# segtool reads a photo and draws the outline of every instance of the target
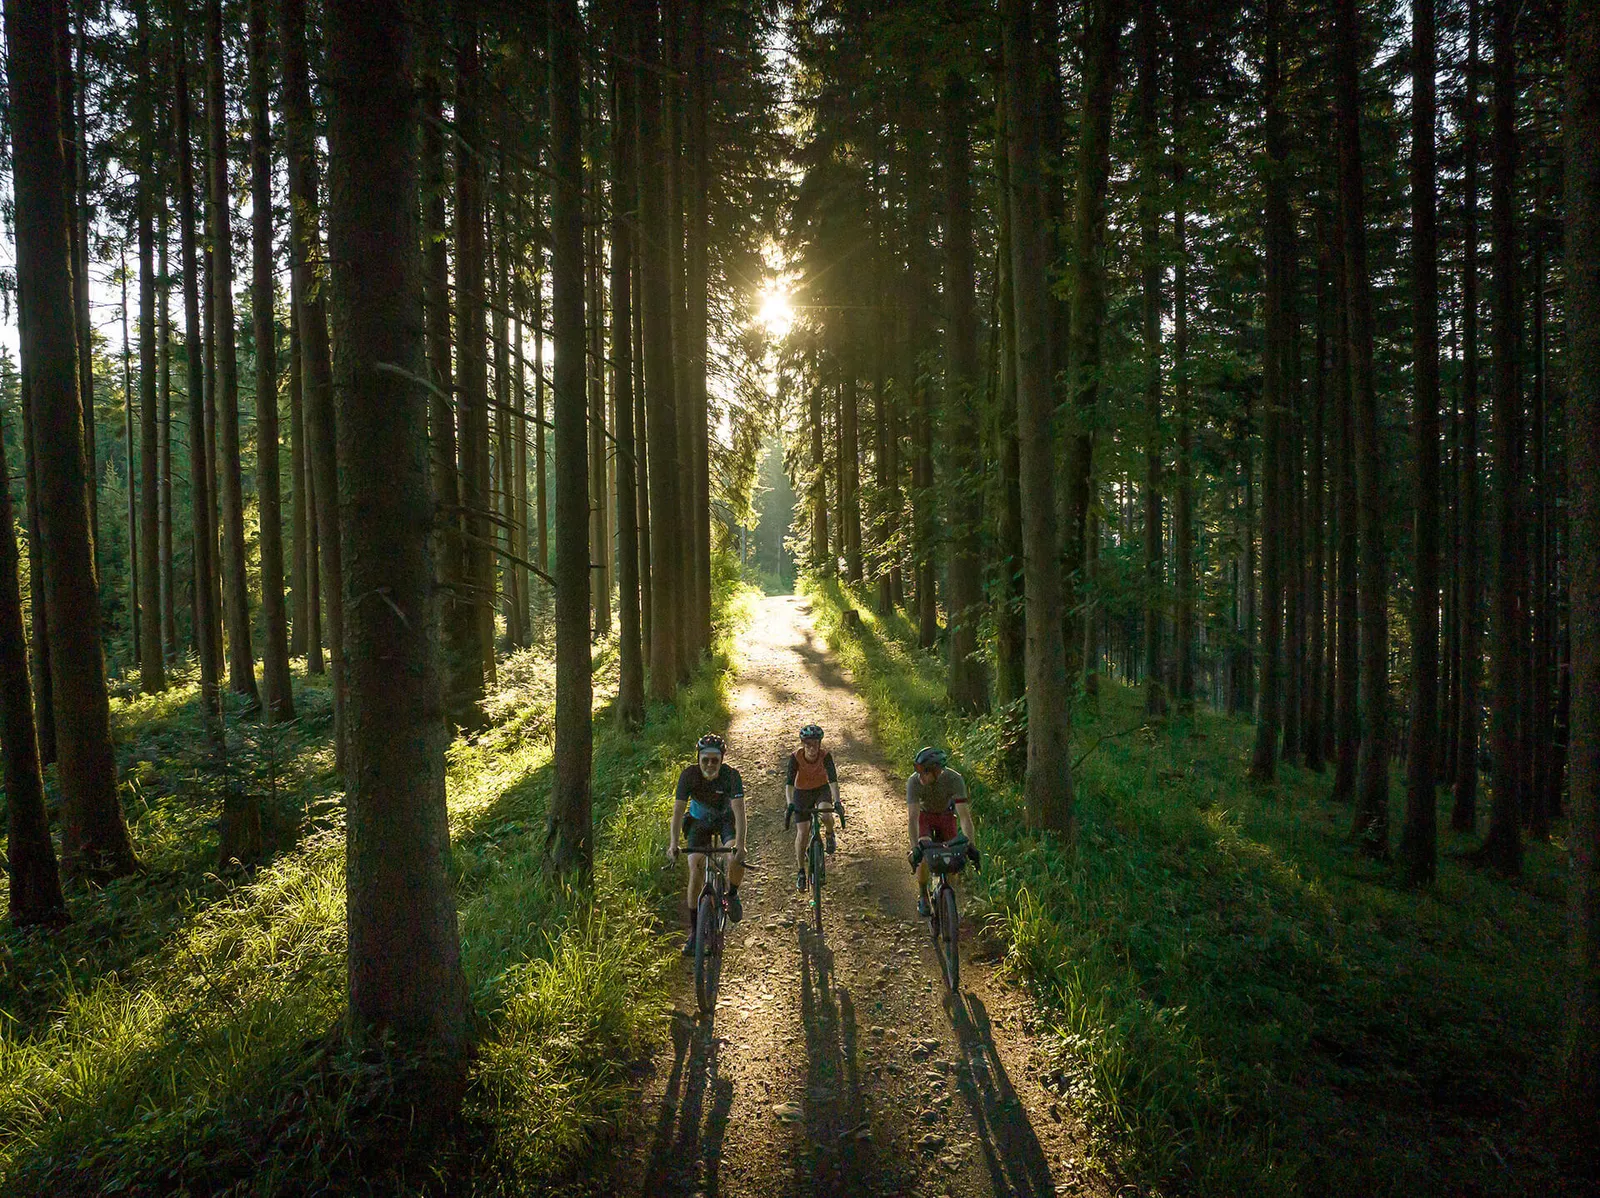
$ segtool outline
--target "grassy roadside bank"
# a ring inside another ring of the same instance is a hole
[[[449,748],[449,802],[464,965],[479,1020],[480,1039],[462,1122],[443,1140],[419,1144],[393,1111],[390,1063],[380,1054],[354,1058],[337,1047],[344,988],[343,802],[331,775],[328,698],[316,679],[297,680],[302,719],[283,733],[238,726],[224,767],[200,757],[193,685],[113,705],[129,818],[147,873],[71,899],[75,924],[55,936],[0,930],[0,1192],[10,1195],[144,1194],[525,1193],[574,1168],[621,1112],[632,1086],[629,1070],[665,1034],[667,964],[676,959],[660,919],[672,903],[661,862],[673,777],[695,735],[723,723],[732,644],[748,616],[748,592],[720,562],[714,654],[671,708],[653,709],[642,731],[621,730],[606,715],[616,676],[609,645],[598,650],[595,761],[596,870],[591,892],[553,884],[543,872],[542,841],[553,729],[553,663],[536,649],[503,662],[492,727]],[[217,876],[215,822],[227,786],[259,792],[270,857],[250,876]]]
[[[1359,859],[1347,845],[1348,809],[1326,801],[1327,779],[1287,765],[1274,786],[1253,786],[1244,776],[1252,727],[1209,712],[1140,732],[1143,696],[1105,680],[1097,711],[1077,713],[1079,843],[1074,851],[1024,831],[1020,790],[995,768],[1003,733],[998,719],[952,719],[943,704],[944,665],[918,649],[904,617],[876,618],[870,600],[829,583],[810,583],[820,625],[870,707],[883,748],[906,761],[920,743],[944,743],[972,786],[986,869],[972,880],[972,911],[1005,941],[1007,965],[1030,987],[1059,1058],[1053,1080],[1087,1116],[1103,1159],[1146,1193],[1218,1195],[1577,1194],[1545,1133],[1564,964],[1565,854],[1558,845],[1531,846],[1524,878],[1507,884],[1462,867],[1450,855],[1468,845],[1445,835],[1439,883],[1421,894],[1397,886],[1390,871]],[[861,611],[859,628],[844,625],[843,606]]]

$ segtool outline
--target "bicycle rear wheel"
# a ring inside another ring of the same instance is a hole
[[[714,896],[708,893],[702,895],[698,904],[694,955],[696,993],[699,1010],[704,1014],[710,1014],[715,1007],[720,967],[720,913]]]
[[[812,839],[809,848],[809,861],[811,877],[812,902],[815,931],[819,936],[822,932],[822,892],[824,873],[822,842],[818,839]]]
[[[946,885],[939,893],[940,954],[946,981],[952,993],[959,991],[959,926],[955,891]]]

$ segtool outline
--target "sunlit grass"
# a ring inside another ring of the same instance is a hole
[[[596,868],[592,885],[577,890],[546,875],[542,850],[553,724],[553,674],[536,654],[519,655],[502,672],[490,729],[449,749],[448,792],[464,967],[481,1026],[463,1122],[440,1142],[419,1143],[395,1117],[390,1058],[349,1055],[337,1034],[345,999],[342,799],[331,777],[325,678],[296,688],[306,719],[279,736],[234,723],[225,764],[204,755],[192,682],[158,697],[117,699],[114,720],[129,788],[124,802],[147,873],[71,899],[75,923],[59,936],[4,931],[0,947],[0,1191],[17,1194],[176,1193],[302,1194],[319,1188],[522,1193],[577,1165],[627,1105],[630,1067],[664,1032],[666,969],[673,955],[659,917],[672,900],[662,863],[672,775],[698,731],[725,724],[729,647],[750,606],[728,563],[718,562],[718,650],[672,708],[653,709],[643,731],[622,730],[601,713],[595,739]],[[279,779],[275,798],[263,804],[272,856],[248,878],[212,874],[221,787],[232,784],[260,791],[269,772]],[[614,648],[597,650],[599,699],[614,691]]]
[[[998,769],[1003,719],[953,720],[943,704],[944,663],[919,649],[904,616],[876,617],[868,600],[812,583],[821,624],[869,704],[878,737],[892,757],[907,758],[920,743],[943,742],[972,784],[986,869],[972,880],[972,912],[1004,946],[1006,967],[1033,990],[1056,1054],[1054,1082],[1089,1119],[1101,1157],[1119,1174],[1161,1193],[1374,1195],[1572,1193],[1542,1129],[1552,1094],[1549,1071],[1561,1001],[1565,853],[1551,845],[1530,846],[1526,877],[1511,885],[1462,866],[1450,855],[1467,844],[1446,833],[1438,885],[1419,893],[1396,885],[1392,870],[1354,854],[1348,840],[1349,810],[1326,800],[1330,779],[1287,764],[1273,786],[1254,786],[1244,775],[1252,727],[1202,708],[1195,718],[1099,741],[1143,722],[1142,695],[1104,679],[1097,712],[1077,712],[1076,753],[1097,745],[1075,773],[1079,830],[1074,849],[1026,832],[1019,786]],[[846,601],[861,611],[861,631],[847,630],[838,614]],[[1390,794],[1397,809],[1403,789],[1397,772]]]

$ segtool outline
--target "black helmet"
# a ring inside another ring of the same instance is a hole
[[[815,740],[820,741],[824,735],[823,729],[818,725],[814,723],[809,723],[800,729],[799,736],[802,741],[809,740]]]
[[[914,759],[914,766],[921,767],[927,765],[942,767],[946,764],[947,756],[943,750],[932,746],[928,746],[919,750]]]
[[[697,754],[709,750],[713,750],[725,756],[725,741],[722,736],[713,732],[708,732],[699,739],[696,746]]]

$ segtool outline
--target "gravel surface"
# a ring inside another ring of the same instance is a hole
[[[615,1160],[618,1193],[711,1198],[769,1198],[780,1195],[1104,1195],[1111,1191],[1085,1163],[1082,1130],[1040,1078],[1048,1067],[1032,1036],[1026,998],[995,981],[991,965],[965,957],[960,996],[947,994],[907,865],[904,784],[910,765],[888,762],[870,735],[866,708],[812,625],[805,600],[786,596],[763,599],[739,650],[743,665],[733,696],[728,759],[745,777],[752,871],[741,888],[745,920],[730,929],[717,1010],[710,1020],[697,1017],[689,964],[678,989],[671,1040],[646,1077],[638,1126]],[[796,893],[792,833],[784,830],[783,768],[803,723],[820,722],[836,760],[849,822],[828,865],[822,937],[811,930],[809,896]]]

